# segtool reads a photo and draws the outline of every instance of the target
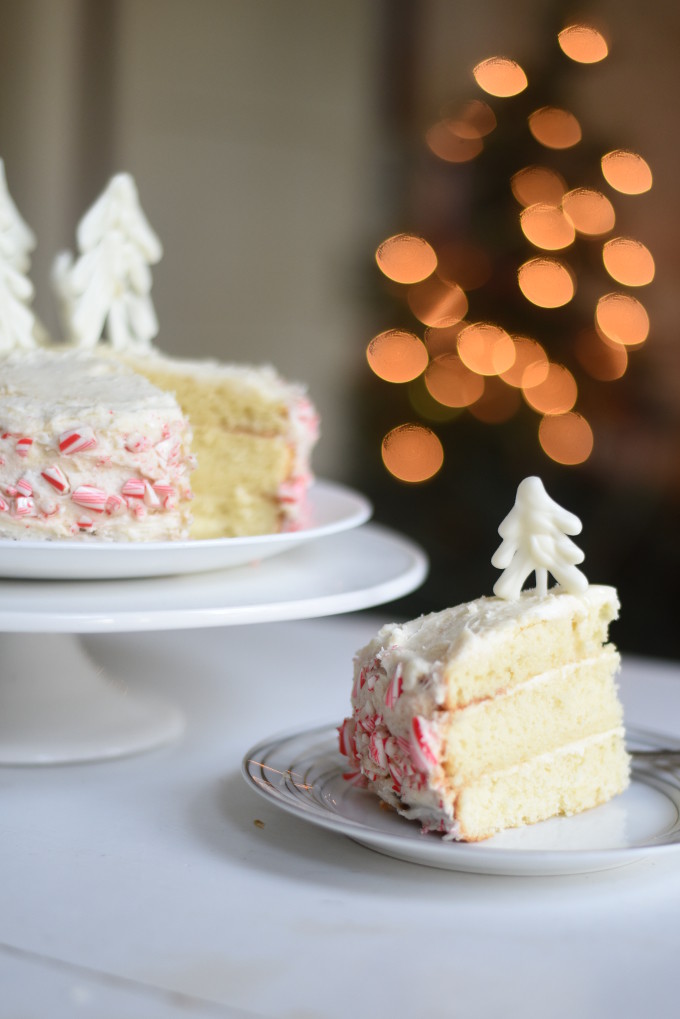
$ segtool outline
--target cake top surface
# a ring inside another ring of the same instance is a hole
[[[45,420],[58,415],[67,408],[70,416],[84,416],[110,420],[111,411],[127,413],[155,410],[173,415],[180,412],[173,395],[161,391],[148,380],[114,358],[79,350],[37,348],[31,351],[14,352],[3,357],[0,374],[0,418],[5,429],[12,430],[15,423],[22,431],[31,420]]]
[[[532,589],[523,591],[519,598],[511,600],[485,596],[469,602],[426,615],[402,624],[392,623],[383,627],[369,645],[359,653],[359,657],[379,655],[388,672],[391,659],[419,670],[428,671],[432,666],[473,654],[485,644],[501,641],[511,633],[539,621],[597,613],[612,619],[618,617],[619,601],[615,588],[604,585],[591,585],[581,594],[573,594],[554,587],[544,596]]]
[[[272,365],[231,364],[220,362],[212,358],[196,359],[172,356],[151,345],[148,349],[131,352],[125,352],[122,356],[131,367],[144,371],[172,376],[190,376],[202,383],[213,382],[217,385],[224,382],[234,381],[241,388],[245,387],[256,390],[271,399],[287,401],[302,397],[306,391],[305,387],[301,384],[285,380]]]

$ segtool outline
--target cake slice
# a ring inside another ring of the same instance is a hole
[[[405,623],[387,625],[355,656],[351,714],[340,727],[340,749],[351,761],[348,779],[362,781],[406,817],[419,821],[425,831],[438,831],[453,839],[476,842],[503,830],[561,815],[570,815],[605,802],[628,786],[630,765],[624,742],[623,715],[615,681],[620,656],[608,639],[608,624],[618,616],[619,602],[615,588],[578,582],[576,593],[559,586],[546,591],[526,590],[511,598],[485,597]]]

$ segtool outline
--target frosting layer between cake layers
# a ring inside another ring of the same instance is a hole
[[[443,832],[449,837],[467,840],[482,839],[502,829],[585,809],[608,799],[628,785],[629,761],[623,742],[622,713],[614,679],[619,663],[618,651],[606,642],[609,622],[618,615],[618,596],[612,587],[592,585],[580,596],[554,589],[544,598],[529,590],[512,602],[487,597],[405,623],[387,625],[355,656],[352,714],[340,727],[340,748],[351,760],[356,776],[407,817],[419,820],[425,829]]]
[[[191,491],[188,477],[195,464],[190,449],[191,429],[175,398],[115,359],[77,350],[39,349],[6,355],[0,363],[0,536],[16,538],[76,538],[126,541],[179,539],[189,536]]]

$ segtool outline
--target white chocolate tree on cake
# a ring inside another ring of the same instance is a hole
[[[581,594],[588,586],[587,578],[575,565],[583,561],[585,555],[568,536],[580,533],[582,526],[578,517],[563,508],[548,495],[540,478],[533,476],[524,479],[518,487],[515,505],[499,526],[498,531],[503,541],[492,557],[492,565],[503,571],[493,589],[497,596],[506,599],[518,599],[525,581],[533,571],[536,575],[536,591],[542,598],[547,594],[548,572],[552,575],[564,591]]]
[[[158,323],[150,294],[152,280],[149,266],[159,261],[162,256],[161,243],[149,224],[141,208],[135,183],[131,175],[122,173],[113,177],[104,191],[84,216],[77,229],[78,257],[75,261],[70,251],[58,254],[53,267],[53,281],[60,303],[65,330],[74,344],[87,348],[94,347],[104,334],[113,347],[148,346],[158,331]]]
[[[33,287],[26,274],[30,266],[30,253],[35,247],[35,237],[20,215],[7,187],[4,164],[0,159],[0,353],[17,348],[32,348],[36,346],[36,318],[29,306],[33,296]]]

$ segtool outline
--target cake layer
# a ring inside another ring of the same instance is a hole
[[[160,388],[172,390],[193,428],[192,448],[197,458],[197,468],[191,479],[194,495],[192,537],[205,538],[272,533],[299,523],[304,512],[306,493],[311,480],[310,455],[318,436],[318,418],[302,387],[283,380],[270,366],[257,368],[175,358],[152,351],[145,355],[125,359]]]
[[[267,438],[260,435],[247,433],[229,433],[228,440],[217,428],[200,430],[200,440],[194,444],[199,461],[204,467],[199,467],[191,478],[194,495],[192,536],[204,539],[235,535],[276,533],[282,527],[282,513],[278,493],[290,473],[292,455],[287,443],[280,437]]]
[[[582,660],[545,673],[492,698],[486,699],[450,713],[440,723],[445,733],[444,753],[444,770],[455,787],[493,769],[506,768],[576,740],[619,727],[624,719],[613,676],[619,665],[619,655],[613,648],[605,648],[599,656]]]
[[[502,830],[532,823],[561,815],[568,816],[604,803],[625,789],[629,783],[629,759],[624,747],[623,730],[619,729],[573,743],[551,753],[534,758],[514,767],[486,774],[459,790],[455,802],[456,827],[453,836],[466,841],[482,840]]]
[[[191,492],[188,478],[194,464],[189,449],[191,434],[186,418],[171,393],[164,392],[123,364],[88,352],[58,348],[24,351],[3,357],[0,372],[0,536],[18,538],[66,538],[112,540],[171,540],[188,536]]]
[[[405,689],[414,690],[422,677],[427,677],[428,685],[437,688],[437,703],[451,710],[515,686],[540,673],[597,654],[607,639],[608,625],[618,614],[619,604],[616,589],[602,585],[590,585],[583,595],[573,595],[556,588],[542,598],[534,591],[525,591],[514,601],[485,597],[402,624],[388,624],[357,656],[358,669],[377,658],[382,669],[389,676],[399,667]]]

